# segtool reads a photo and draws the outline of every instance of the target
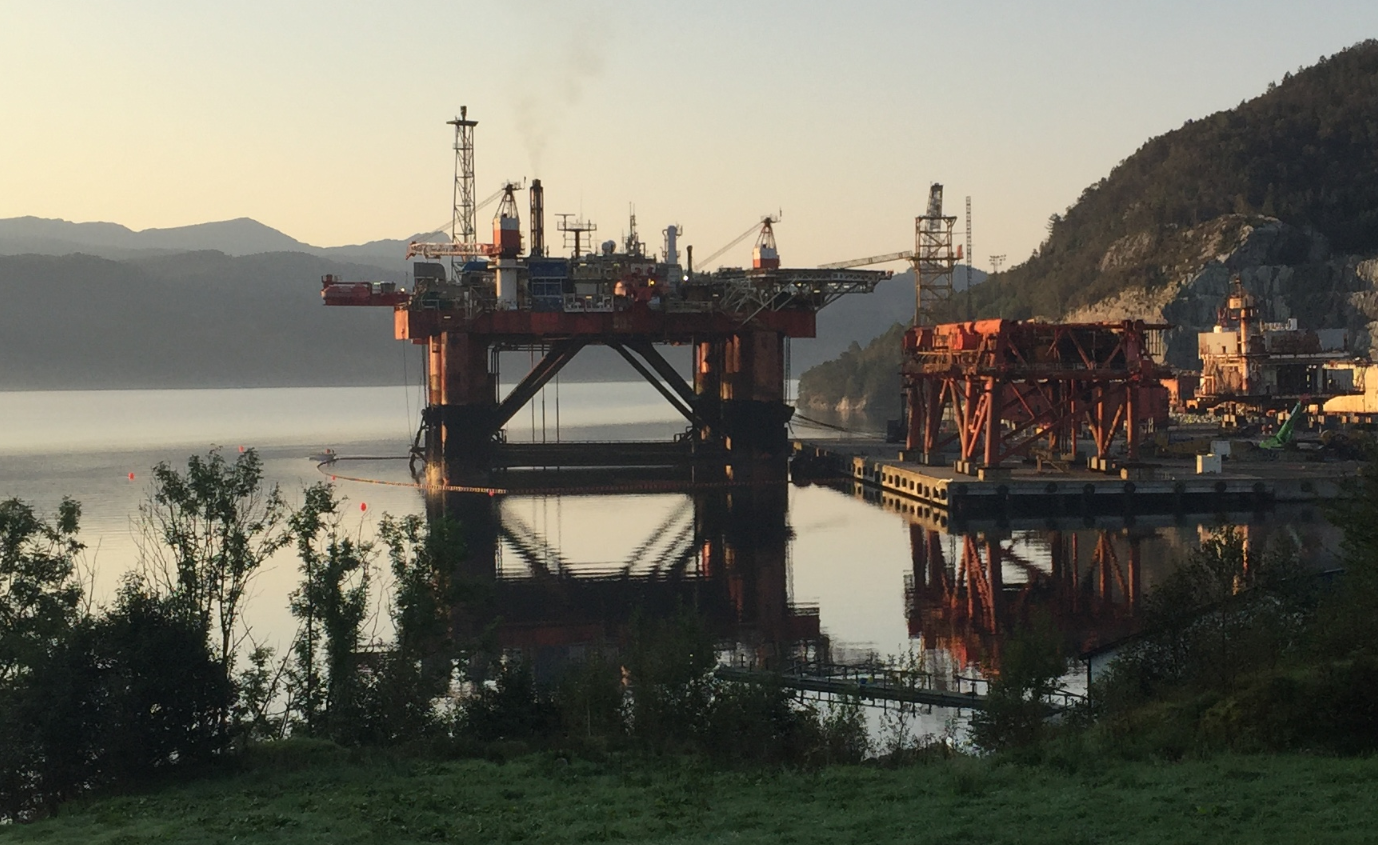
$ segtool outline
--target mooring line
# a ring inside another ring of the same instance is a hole
[[[579,487],[510,488],[489,486],[443,485],[430,485],[419,482],[392,481],[345,475],[327,470],[328,466],[343,460],[368,460],[364,457],[346,458],[338,457],[332,460],[319,462],[316,469],[330,476],[332,480],[343,480],[359,483],[442,492],[476,493],[490,495],[533,495],[659,493],[691,492],[703,489],[719,489],[752,486],[752,481],[695,482],[686,484],[677,482],[644,482],[637,484],[611,485],[590,485]]]

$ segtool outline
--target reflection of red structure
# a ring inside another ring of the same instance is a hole
[[[1097,529],[1050,531],[1042,535],[1050,557],[1046,569],[1026,559],[999,537],[982,533],[951,535],[910,523],[913,574],[906,577],[906,604],[910,636],[950,653],[957,668],[979,665],[990,671],[999,671],[1001,637],[1028,620],[1035,607],[1050,613],[1072,648],[1081,652],[1128,632],[1140,595],[1140,535],[1128,530]],[[949,562],[943,547],[948,538],[960,544],[960,549]],[[1018,569],[1021,584],[1006,576],[1007,568]]]
[[[722,645],[732,644],[739,657],[760,668],[775,668],[802,654],[816,655],[827,650],[816,608],[795,606],[790,599],[788,548],[791,536],[786,517],[788,494],[781,464],[774,480],[752,485],[701,488],[688,493],[693,512],[686,529],[667,543],[661,542],[677,515],[654,530],[619,571],[584,572],[567,562],[547,538],[503,513],[498,500],[485,495],[454,493],[433,497],[434,515],[444,512],[464,525],[469,552],[464,575],[483,585],[481,601],[461,603],[452,609],[453,632],[459,641],[473,642],[490,633],[499,649],[524,651],[541,666],[553,666],[585,648],[619,648],[629,637],[635,618],[664,619],[686,611],[698,616]],[[514,554],[530,575],[501,578],[495,557],[500,546]],[[661,544],[652,556],[647,553],[653,544]]]
[[[1045,439],[1056,452],[1073,453],[1084,428],[1100,456],[1107,456],[1112,440],[1123,431],[1130,460],[1136,459],[1140,423],[1146,420],[1166,421],[1167,397],[1158,380],[1167,372],[1154,361],[1147,348],[1148,330],[1160,327],[1137,322],[1073,324],[987,320],[912,328],[905,336],[903,373],[908,419],[906,447],[912,457],[932,457],[955,439],[961,460],[992,467]]]

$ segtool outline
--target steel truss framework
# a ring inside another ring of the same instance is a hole
[[[903,373],[907,415],[906,449],[912,456],[931,459],[955,443],[960,461],[993,467],[1045,440],[1053,452],[1073,454],[1084,431],[1101,457],[1107,457],[1113,440],[1123,432],[1129,460],[1137,459],[1140,422],[1161,416],[1165,403],[1159,379],[1167,373],[1148,353],[1147,333],[1162,328],[1138,322],[1069,324],[989,320],[913,328],[906,334]]]
[[[915,249],[911,260],[914,268],[916,287],[916,306],[915,325],[930,326],[935,325],[937,316],[945,311],[953,295],[953,276],[957,259],[954,247],[955,216],[944,216],[942,212],[943,186],[935,182],[931,187],[927,213],[915,219]]]
[[[787,269],[783,270],[723,270],[711,275],[696,277],[690,282],[691,286],[711,288],[717,299],[716,309],[735,316],[743,322],[748,322],[762,312],[801,308],[817,311],[846,294],[872,292],[877,284],[892,277],[891,271],[872,271],[817,269]]]

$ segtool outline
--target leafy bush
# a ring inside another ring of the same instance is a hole
[[[1003,648],[999,674],[990,685],[985,709],[974,712],[971,722],[972,741],[978,748],[988,751],[1016,749],[1033,745],[1044,737],[1050,712],[1049,701],[1066,669],[1067,661],[1062,649],[1062,640],[1050,618],[1038,617],[1031,625],[1007,639]]]
[[[211,655],[204,630],[175,603],[152,594],[143,583],[133,579],[124,585],[113,608],[104,614],[79,618],[52,642],[46,658],[19,678],[0,687],[0,740],[0,817],[23,819],[52,809],[58,802],[95,786],[139,783],[172,766],[206,763],[227,746],[229,735],[226,717],[233,695],[221,664]]]
[[[460,712],[459,732],[482,742],[506,740],[527,740],[555,737],[560,726],[560,711],[549,692],[538,687],[530,667],[520,659],[511,659],[500,662],[495,680],[481,685],[464,703]]]
[[[816,762],[819,749],[824,745],[822,732],[815,711],[797,706],[790,691],[776,683],[718,683],[714,687],[712,696],[702,721],[702,747],[717,760],[732,764],[774,765],[785,764],[797,765]]]
[[[627,656],[627,666],[632,687],[631,731],[642,742],[654,747],[665,749],[679,745],[691,745],[701,732],[702,723],[711,701],[712,689],[711,672],[717,660],[712,637],[699,619],[686,611],[668,619],[637,619]]]

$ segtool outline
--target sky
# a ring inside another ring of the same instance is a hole
[[[0,0],[0,218],[30,215],[152,229],[248,216],[317,246],[342,245],[449,227],[454,159],[450,121],[463,104],[476,121],[477,196],[483,199],[508,179],[540,177],[546,189],[547,231],[560,211],[594,220],[598,239],[622,237],[633,206],[643,240],[657,250],[670,223],[705,257],[773,212],[783,264],[805,266],[913,248],[913,217],[924,212],[930,182],[945,184],[946,212],[964,218],[965,197],[972,197],[974,266],[988,270],[992,254],[1018,264],[1045,238],[1047,220],[1150,138],[1262,93],[1285,74],[1378,33],[1378,4],[1370,0],[1206,0],[994,2],[692,0],[510,0],[506,2],[246,0],[231,3],[196,0]],[[723,261],[748,261],[749,240]]]

